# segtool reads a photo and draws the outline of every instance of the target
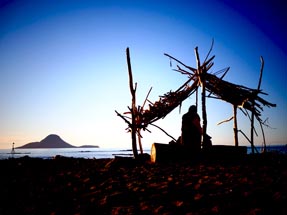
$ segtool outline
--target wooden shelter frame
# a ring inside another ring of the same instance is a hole
[[[269,102],[260,97],[259,94],[269,95],[260,90],[264,64],[263,58],[261,56],[261,66],[259,82],[257,89],[253,89],[243,86],[234,84],[223,80],[224,77],[229,70],[229,67],[222,70],[215,74],[207,73],[214,64],[215,55],[209,57],[213,47],[213,43],[203,63],[201,64],[197,46],[195,49],[195,54],[197,65],[196,69],[187,65],[168,54],[163,54],[178,63],[177,68],[174,70],[188,76],[188,80],[174,92],[170,91],[159,98],[159,100],[153,103],[147,99],[152,88],[149,91],[144,101],[142,106],[136,106],[136,95],[137,83],[133,84],[132,68],[130,58],[129,47],[126,51],[129,79],[129,85],[132,98],[132,102],[131,107],[128,107],[129,111],[123,114],[130,114],[130,117],[121,114],[116,111],[117,115],[123,119],[128,125],[127,131],[131,132],[133,154],[135,158],[138,156],[137,143],[136,137],[137,135],[140,151],[143,153],[141,141],[141,129],[146,130],[150,132],[147,128],[149,124],[158,128],[174,140],[174,138],[161,128],[153,123],[156,121],[163,118],[177,107],[181,105],[184,100],[196,92],[196,104],[198,104],[198,99],[197,92],[200,85],[201,89],[201,93],[203,129],[203,142],[205,141],[207,128],[206,97],[223,100],[233,105],[233,117],[218,124],[232,120],[234,121],[233,125],[235,146],[238,146],[238,132],[242,133],[250,143],[252,147],[252,151],[254,154],[254,145],[253,134],[255,130],[254,127],[254,118],[256,118],[260,124],[263,136],[264,144],[265,145],[265,139],[263,127],[262,125],[266,125],[264,121],[262,121],[260,117],[263,110],[262,106],[275,107],[276,105]],[[248,117],[249,115],[247,111],[251,111],[251,117],[249,117],[251,122],[251,135],[250,139],[240,130],[238,130],[237,121],[237,112],[238,106]],[[144,110],[144,105],[149,101],[149,108]],[[216,77],[220,73],[224,74],[220,77]],[[209,95],[205,95],[208,91]]]

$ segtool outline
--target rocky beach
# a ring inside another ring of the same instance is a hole
[[[67,158],[58,156],[53,159],[42,159],[26,157],[14,159],[0,160],[1,171],[0,184],[1,188],[0,215],[17,214],[48,214],[52,215],[59,214],[116,214],[287,214],[287,156],[283,154],[268,153],[264,154],[248,155],[240,160],[219,160],[215,161],[205,160],[162,163],[151,163],[147,160],[135,160],[131,158],[96,159]]]

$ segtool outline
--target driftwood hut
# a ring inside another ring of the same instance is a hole
[[[208,72],[213,65],[215,56],[209,57],[212,47],[212,46],[205,60],[201,64],[197,46],[195,50],[197,69],[187,65],[170,55],[164,54],[172,60],[178,62],[178,66],[174,70],[188,76],[188,80],[175,91],[171,91],[159,97],[159,100],[155,102],[151,102],[148,100],[149,90],[143,106],[136,106],[136,84],[133,83],[132,70],[130,60],[129,48],[126,49],[129,78],[130,91],[132,96],[132,103],[125,115],[121,114],[116,111],[117,115],[121,117],[128,125],[128,129],[131,133],[133,152],[136,158],[138,154],[136,137],[138,137],[138,141],[141,152],[142,152],[141,138],[141,130],[148,130],[148,126],[151,125],[158,127],[160,129],[173,139],[174,139],[161,128],[153,124],[156,121],[163,118],[177,107],[181,105],[184,100],[196,92],[196,96],[199,88],[201,88],[202,115],[203,121],[203,141],[206,136],[207,124],[207,117],[205,101],[207,97],[223,100],[229,103],[233,106],[234,112],[233,121],[234,119],[234,132],[235,146],[238,146],[238,140],[237,133],[238,133],[236,116],[238,107],[251,113],[251,138],[247,140],[253,145],[254,116],[259,121],[261,128],[264,123],[261,119],[261,113],[263,110],[263,106],[272,107],[277,106],[265,100],[258,95],[263,94],[267,95],[259,89],[260,87],[264,62],[262,57],[262,64],[259,82],[257,89],[252,89],[247,87],[234,84],[223,80],[224,75],[228,72],[229,68],[222,70],[224,74],[219,78],[216,74],[212,74]],[[145,108],[145,103],[148,103],[147,108]]]

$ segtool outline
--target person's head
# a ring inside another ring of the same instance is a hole
[[[191,105],[189,108],[189,111],[187,112],[196,113],[197,111],[197,107],[195,105]]]

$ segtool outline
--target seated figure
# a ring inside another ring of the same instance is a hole
[[[200,118],[198,114],[197,113],[197,108],[195,105],[191,105],[193,106],[190,106],[188,112],[183,115],[182,120],[182,126],[181,130],[182,132],[181,139],[182,145],[191,149],[191,153],[195,154],[200,152],[201,148],[201,143],[202,129],[200,123]]]

